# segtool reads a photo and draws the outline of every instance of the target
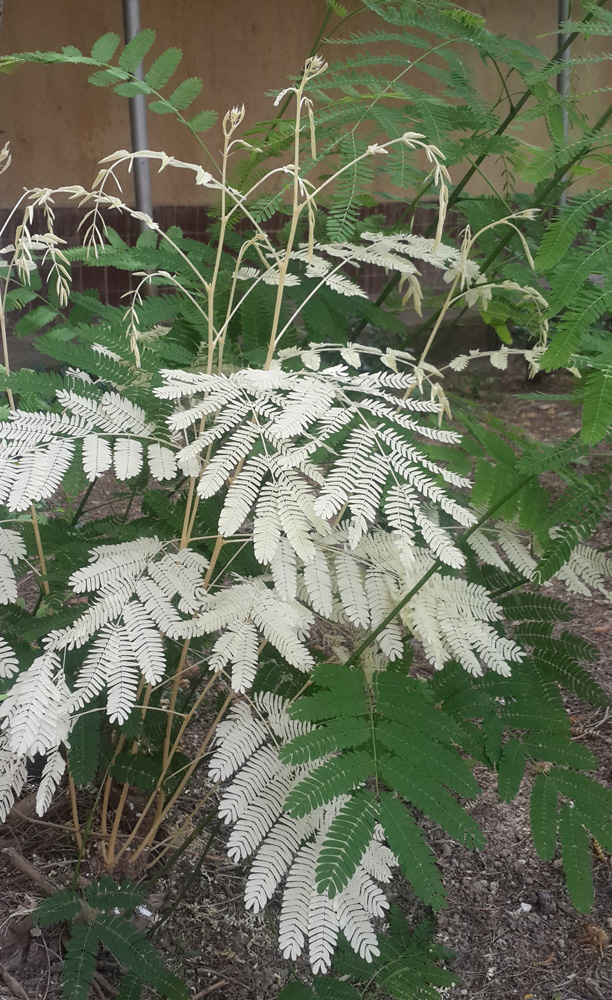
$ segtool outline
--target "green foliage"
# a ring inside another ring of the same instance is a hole
[[[538,855],[543,861],[550,861],[554,855],[556,846],[558,822],[557,801],[558,796],[557,791],[553,783],[544,773],[539,773],[536,778],[533,785],[530,802],[530,818],[531,830],[535,848]]]
[[[422,832],[400,801],[389,793],[384,793],[381,800],[380,819],[386,833],[389,844],[399,861],[402,871],[413,887],[420,899],[436,911],[446,905],[446,896],[435,861],[435,857]]]
[[[512,801],[518,793],[520,785],[524,775],[526,761],[525,754],[527,747],[521,740],[511,739],[504,746],[498,769],[498,787],[500,799],[507,802]]]
[[[592,877],[591,848],[590,838],[578,812],[569,802],[561,806],[559,817],[559,834],[561,845],[563,864],[567,881],[567,887],[575,907],[582,913],[588,913],[593,906],[594,894]]]
[[[398,908],[394,905],[390,911],[388,935],[379,935],[378,940],[381,954],[369,963],[358,957],[346,947],[342,947],[334,963],[334,967],[339,974],[350,976],[363,988],[375,981],[377,987],[394,1000],[412,1000],[416,997],[426,1000],[439,1000],[440,990],[457,984],[455,976],[440,964],[452,957],[452,953],[434,942],[435,922],[429,919],[412,928]]]
[[[80,913],[80,904],[78,894],[69,888],[59,891],[52,896],[41,901],[36,908],[35,917],[36,922],[39,926],[46,927],[58,922],[70,921]]]
[[[77,786],[85,786],[95,779],[101,760],[101,748],[100,715],[96,713],[81,715],[77,720],[71,732],[70,748],[68,754],[68,765],[71,777]]]
[[[159,955],[151,942],[127,920],[120,916],[106,914],[97,918],[94,927],[102,943],[120,963],[128,968],[144,982],[152,986],[163,996],[171,1000],[186,1000],[190,995],[188,989],[182,981],[168,973],[163,966]]]
[[[148,984],[169,1000],[186,1000],[189,994],[185,984],[167,971],[155,947],[141,931],[137,930],[128,918],[119,914],[119,910],[131,911],[144,901],[143,889],[126,880],[119,886],[107,875],[100,880],[92,882],[84,889],[82,902],[76,890],[61,890],[39,904],[35,912],[37,924],[45,927],[58,922],[72,922],[64,962],[64,994],[68,1000],[86,1000],[96,969],[99,944],[106,948],[118,963],[130,970],[122,981],[121,994],[125,1000],[134,1000],[139,996],[142,983]]]
[[[358,862],[371,840],[376,818],[375,804],[371,793],[366,791],[356,793],[340,810],[330,826],[318,860],[316,874],[318,892],[326,892],[331,899],[346,886],[355,872]]]
[[[96,926],[86,921],[79,921],[74,924],[65,952],[63,970],[64,974],[63,989],[66,1000],[87,1000],[96,970],[96,963],[98,951],[98,936]]]

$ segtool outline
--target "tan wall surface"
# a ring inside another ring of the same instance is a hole
[[[276,113],[265,91],[283,86],[289,74],[297,71],[308,52],[326,11],[322,0],[141,0],[141,24],[156,29],[158,37],[152,56],[173,45],[184,50],[184,59],[176,75],[177,82],[189,75],[203,76],[205,88],[189,113],[208,107],[223,112],[234,104],[246,103],[247,126]],[[130,147],[127,102],[106,89],[89,86],[86,66],[42,66],[26,64],[10,75],[0,75],[0,141],[10,139],[14,165],[0,180],[0,207],[11,205],[25,187],[79,183],[88,186],[97,172],[97,160],[116,149]],[[95,39],[105,31],[123,32],[121,0],[5,0],[0,35],[0,53],[59,48],[73,43],[87,53]],[[555,29],[557,0],[471,0],[464,6],[486,17],[489,29],[538,45],[551,54],[557,39],[537,37]],[[169,116],[149,115],[149,144],[152,149],[164,149],[183,159],[199,160],[197,147],[188,133]],[[193,204],[201,199],[183,173],[153,175],[154,201],[158,204]],[[612,63],[602,62],[585,69],[577,83],[580,90],[612,86]],[[495,73],[476,61],[474,74],[487,98],[500,89]],[[377,20],[370,14],[355,16],[341,32],[371,27]],[[548,142],[540,125],[533,125],[524,134],[531,142]],[[435,81],[415,71],[409,82],[435,88]],[[347,56],[349,49],[327,46],[324,55],[331,59]],[[220,135],[218,126],[203,137],[216,152]],[[607,102],[607,94],[599,94],[591,100],[594,113]],[[483,182],[477,180],[471,190],[483,191]]]

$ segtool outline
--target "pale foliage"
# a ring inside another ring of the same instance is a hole
[[[318,858],[331,822],[349,796],[340,796],[300,818],[293,817],[282,809],[288,793],[310,772],[327,758],[320,758],[299,766],[284,764],[279,759],[279,749],[292,738],[312,730],[311,724],[292,720],[287,711],[290,702],[268,693],[255,696],[252,706],[240,701],[217,730],[216,748],[210,763],[210,774],[213,781],[232,779],[220,798],[220,816],[233,827],[228,840],[228,855],[235,861],[254,856],[245,890],[246,908],[260,912],[284,881],[279,931],[279,946],[285,958],[296,959],[308,945],[309,959],[315,975],[328,970],[340,930],[344,932],[353,949],[368,962],[379,953],[372,918],[383,916],[389,904],[375,880],[388,881],[396,860],[382,840],[384,834],[377,828],[350,883],[332,899],[317,890],[315,875]]]

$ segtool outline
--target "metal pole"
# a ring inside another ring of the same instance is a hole
[[[568,66],[566,65],[570,58],[570,46],[567,46],[559,57],[561,67],[557,77],[557,90],[560,95],[565,98],[569,97],[570,91],[570,71]],[[561,25],[569,20],[571,0],[558,0],[558,46],[562,47],[568,38],[567,33],[561,31]],[[561,110],[564,140],[566,148],[569,142],[569,115],[567,106],[562,106]],[[567,201],[567,194],[564,189],[558,200],[559,206],[564,206]]]
[[[135,200],[136,209],[152,217],[153,211],[149,160],[144,158],[135,158],[133,165]],[[146,110],[145,95],[140,94],[129,99],[130,127],[132,152],[148,149]],[[139,0],[123,0],[124,33],[126,44],[136,35],[140,32],[140,19]],[[142,64],[133,72],[136,78],[142,80],[144,76]],[[142,232],[147,230],[146,224],[139,220],[139,227]]]

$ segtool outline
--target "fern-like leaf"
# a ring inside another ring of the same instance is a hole
[[[73,925],[64,958],[64,994],[67,1000],[86,1000],[90,995],[90,991],[96,968],[96,962],[98,950],[98,936],[94,925],[88,922],[82,921]]]
[[[345,793],[351,791],[369,776],[371,771],[371,756],[365,752],[353,751],[319,766],[300,782],[288,795],[285,804],[286,810],[293,816],[298,818]]]
[[[574,906],[582,913],[587,913],[591,910],[594,900],[594,893],[592,875],[591,847],[589,834],[582,821],[578,810],[567,803],[560,808],[559,827],[563,865],[566,877],[568,890]]]
[[[326,834],[318,858],[316,872],[317,892],[322,893],[326,892],[331,899],[346,887],[354,875],[364,853],[372,838],[376,818],[376,814],[372,794],[364,791],[354,794],[337,814]]]
[[[33,915],[34,921],[38,926],[47,927],[57,923],[70,922],[80,914],[81,906],[78,895],[73,889],[61,889],[50,897],[41,901],[37,906]]]
[[[530,802],[530,825],[535,848],[538,855],[543,861],[550,861],[554,855],[557,841],[558,814],[557,807],[558,791],[545,774],[539,774],[534,782]]]
[[[426,841],[423,833],[397,798],[389,793],[384,793],[381,798],[380,819],[390,846],[397,858],[404,874],[424,903],[437,911],[446,905],[446,896],[436,864],[434,855]]]

